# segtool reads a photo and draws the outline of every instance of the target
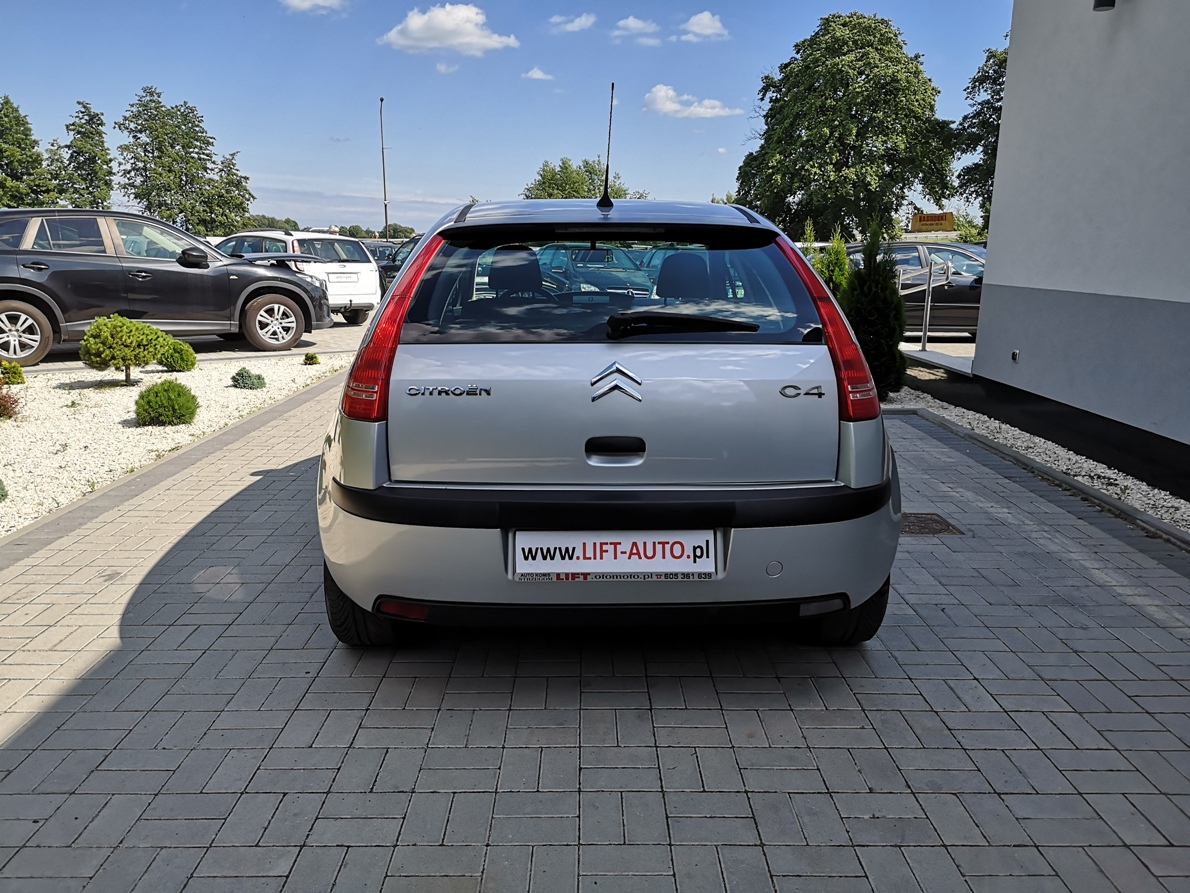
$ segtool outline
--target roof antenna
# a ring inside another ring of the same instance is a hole
[[[609,193],[610,159],[610,154],[612,123],[612,119],[614,108],[614,81],[611,85],[611,97],[609,105],[609,119],[607,153],[605,167],[605,172],[603,193],[597,204],[597,208],[606,213],[612,209],[614,205]]]

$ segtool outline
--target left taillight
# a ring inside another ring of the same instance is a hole
[[[386,420],[388,412],[388,386],[406,312],[422,275],[444,241],[435,235],[414,258],[397,284],[398,289],[383,306],[368,339],[361,347],[349,372],[341,401],[341,410],[347,418],[358,421],[377,422]]]
[[[824,337],[836,372],[840,420],[855,422],[872,420],[880,417],[880,403],[874,381],[861,349],[844,316],[817,275],[798,251],[783,239],[778,239],[778,247],[794,267],[813,301],[823,328]]]

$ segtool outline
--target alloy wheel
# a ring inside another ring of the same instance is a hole
[[[42,333],[36,321],[22,312],[14,310],[0,313],[0,357],[11,360],[21,359],[32,355],[40,346],[42,339]]]
[[[261,336],[270,343],[277,344],[283,344],[292,337],[298,325],[296,317],[290,308],[278,303],[272,303],[262,308],[256,319],[256,327]]]

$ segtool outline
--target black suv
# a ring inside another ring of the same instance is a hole
[[[332,326],[328,297],[318,280],[284,266],[286,255],[256,261],[225,256],[203,241],[175,227],[149,217],[123,212],[67,209],[0,210],[0,359],[30,366],[42,360],[53,342],[80,341],[93,318],[115,314],[149,323],[173,335],[243,335],[256,349],[270,351],[291,348],[305,332]]]

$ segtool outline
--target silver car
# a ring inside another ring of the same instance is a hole
[[[370,323],[325,440],[316,490],[328,619],[338,639],[350,645],[383,645],[407,636],[415,623],[603,621],[789,620],[804,639],[830,645],[853,645],[873,637],[885,614],[902,513],[896,467],[869,369],[840,310],[792,242],[768,221],[738,206],[624,200],[605,210],[588,200],[467,204],[428,230]],[[535,249],[556,242],[681,247],[665,258],[650,289],[561,284],[547,276]]]

